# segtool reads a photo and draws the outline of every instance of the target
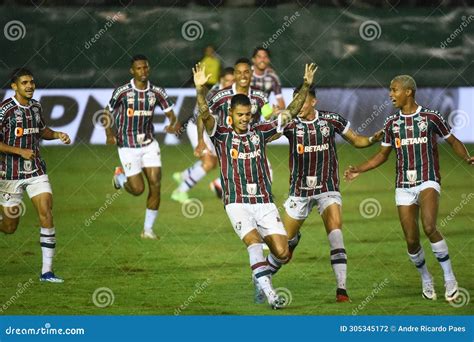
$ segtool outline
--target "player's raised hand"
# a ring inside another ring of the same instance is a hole
[[[347,181],[351,181],[353,180],[360,175],[360,173],[357,169],[357,168],[353,166],[349,166],[344,172],[344,180]]]
[[[70,138],[67,133],[62,132],[58,132],[58,135],[61,142],[65,144],[70,144],[71,142]]]
[[[205,67],[199,63],[198,62],[193,69],[193,77],[196,88],[199,88],[205,85],[208,81],[211,76],[211,74],[206,75],[205,72]]]
[[[318,68],[318,66],[314,63],[310,63],[312,64],[307,64],[305,65],[304,82],[307,84],[311,85],[313,82],[314,76]]]
[[[20,155],[23,159],[28,160],[33,160],[35,157],[35,152],[33,150],[29,149],[21,149],[20,151]]]
[[[199,140],[197,145],[194,151],[194,155],[199,158],[201,157],[208,152],[207,146],[203,140]]]

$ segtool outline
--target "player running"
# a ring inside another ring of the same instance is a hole
[[[52,130],[46,126],[42,116],[42,108],[40,103],[32,98],[36,87],[33,75],[28,69],[20,68],[12,72],[11,85],[16,94],[12,97],[7,99],[0,104],[0,152],[1,158],[0,203],[3,215],[0,219],[0,230],[6,234],[13,234],[19,225],[20,217],[24,210],[23,195],[25,189],[37,212],[40,223],[40,242],[42,253],[42,267],[40,281],[44,282],[61,283],[65,281],[53,273],[53,262],[56,244],[55,230],[52,212],[52,191],[46,171],[46,165],[40,154],[40,139],[53,140],[59,139],[63,144],[70,144],[70,137],[65,133]]]
[[[269,303],[275,310],[285,305],[283,298],[279,298],[272,285],[271,272],[264,257],[261,241],[265,241],[273,255],[284,263],[288,260],[289,255],[287,235],[272,198],[270,178],[265,149],[267,142],[291,119],[291,115],[296,115],[303,104],[306,94],[314,76],[315,65],[306,65],[305,76],[305,83],[299,95],[291,104],[288,111],[283,111],[275,121],[251,124],[252,120],[252,105],[248,96],[243,94],[237,94],[233,96],[229,105],[229,114],[226,122],[221,122],[211,115],[203,94],[203,86],[206,82],[208,77],[203,69],[198,65],[193,70],[195,83],[197,91],[200,114],[199,118],[203,123],[216,149],[220,164],[221,176],[223,187],[223,200],[227,214],[235,231],[247,247],[253,276],[264,293]]]
[[[203,153],[196,156],[201,159],[190,167],[183,171],[174,173],[173,178],[178,184],[178,188],[173,191],[171,198],[176,201],[182,203],[189,199],[188,191],[192,188],[204,177],[217,166],[217,157],[213,146],[206,132],[203,133],[203,141],[201,141],[202,146],[198,147],[197,128],[196,121],[197,123],[198,110],[196,105],[193,117],[187,122],[186,131],[194,150],[203,150]],[[219,91],[230,86],[234,83],[234,68],[230,67],[225,68],[220,78],[219,83],[215,84],[209,91],[206,97],[208,100]]]
[[[335,112],[316,110],[317,101],[315,88],[311,87],[297,118],[293,120],[284,128],[283,133],[289,141],[290,159],[289,157],[290,183],[289,196],[284,205],[285,211],[283,218],[283,223],[288,234],[290,255],[296,247],[301,237],[300,229],[312,210],[316,205],[323,221],[330,245],[330,260],[336,279],[337,286],[336,293],[336,302],[350,301],[346,290],[347,256],[343,241],[342,224],[342,199],[339,190],[339,178],[338,161],[335,138],[337,133],[357,148],[362,148],[370,146],[382,138],[382,131],[377,132],[374,136],[368,137],[356,134],[350,127],[350,122]],[[273,274],[277,272],[283,263],[270,253],[266,259]],[[295,90],[294,95],[298,94],[300,88]]]
[[[386,161],[392,149],[396,149],[397,167],[395,198],[399,216],[406,240],[409,258],[420,273],[422,282],[422,297],[429,300],[437,300],[433,279],[427,268],[424,252],[420,242],[418,221],[420,208],[423,229],[431,244],[432,250],[444,272],[445,290],[445,299],[453,302],[459,295],[458,286],[450,261],[447,244],[441,233],[437,230],[436,223],[439,204],[440,182],[437,136],[443,137],[453,149],[456,154],[470,165],[474,164],[474,157],[470,157],[464,145],[452,134],[449,126],[439,112],[421,106],[415,101],[416,85],[415,81],[410,75],[399,75],[392,80],[390,86],[390,97],[394,107],[399,108],[399,112],[392,115],[387,118],[384,125],[384,135],[379,152],[366,162],[357,166],[349,166],[344,175],[346,180],[353,180],[362,173],[378,167]]]
[[[149,83],[149,61],[144,55],[137,55],[132,58],[130,72],[133,77],[130,82],[114,90],[112,97],[105,111],[107,119],[104,123],[106,130],[107,144],[117,145],[122,167],[116,167],[113,179],[113,184],[116,189],[124,188],[127,192],[135,196],[141,195],[145,188],[142,171],[147,179],[149,190],[146,207],[144,227],[141,237],[145,239],[158,239],[152,228],[157,217],[160,203],[161,165],[160,148],[158,143],[154,138],[152,120],[156,105],[160,107],[165,113],[171,124],[165,128],[168,133],[174,133],[176,120],[173,110],[173,106],[164,89]],[[113,122],[111,117],[113,113]]]
[[[253,72],[251,82],[251,87],[262,90],[269,99],[271,92],[274,93],[279,109],[285,109],[285,104],[281,90],[281,84],[279,78],[270,66],[271,63],[270,58],[270,50],[260,46],[254,49],[252,57],[252,66]]]

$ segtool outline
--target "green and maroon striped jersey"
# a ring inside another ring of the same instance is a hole
[[[120,147],[136,148],[145,146],[151,143],[154,138],[154,130],[152,121],[154,112],[157,105],[165,112],[173,110],[173,105],[169,99],[164,89],[153,85],[149,81],[147,88],[143,90],[136,89],[133,78],[130,82],[114,90],[112,97],[108,105],[108,109],[113,115],[115,123],[117,145]]]
[[[438,112],[430,109],[419,106],[415,113],[406,115],[399,112],[387,118],[384,125],[384,137],[382,141],[382,146],[390,146],[395,149],[397,158],[396,167],[396,188],[407,188],[416,186],[426,181],[434,181],[440,183],[441,179],[439,171],[439,163],[437,141],[437,135],[446,139],[451,135],[451,130],[448,124]]]
[[[284,135],[288,138],[290,154],[289,160],[290,178],[290,196],[303,197],[307,197],[330,191],[339,191],[338,160],[335,141],[335,137],[336,133],[342,135],[349,131],[350,123],[340,115],[336,113],[324,111],[316,111],[316,118],[311,121],[304,121],[298,118],[295,119],[288,124],[283,131]]]
[[[9,180],[14,180],[25,179],[46,174],[46,166],[44,161],[41,157],[39,148],[41,136],[41,130],[45,128],[45,124],[42,117],[42,108],[39,102],[31,99],[27,107],[18,103],[18,101],[13,97],[7,99],[0,104],[0,141],[5,144],[25,149],[32,149],[35,153],[35,158],[32,160],[25,160],[21,156],[14,154],[1,153],[1,161],[2,179]]]
[[[220,165],[220,175],[223,191],[223,199],[224,205],[232,203],[246,203],[250,204],[263,203],[273,203],[271,188],[270,170],[267,161],[265,147],[270,138],[279,131],[279,120],[254,124],[249,129],[247,133],[243,134],[238,134],[229,125],[219,125],[216,119],[214,130],[210,136],[213,143],[216,149]]]

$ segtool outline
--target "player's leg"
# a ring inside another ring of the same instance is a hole
[[[422,224],[425,234],[429,238],[433,252],[440,264],[443,270],[446,290],[445,295],[446,300],[451,301],[456,299],[459,295],[457,282],[452,267],[447,244],[441,233],[437,230],[436,223],[439,205],[439,192],[433,188],[428,188],[421,191],[419,197]]]
[[[11,204],[7,206],[5,205],[1,207],[2,217],[0,220],[0,231],[6,234],[13,234],[17,230],[19,223],[21,214],[23,209],[20,205],[15,205]]]
[[[144,224],[144,230],[142,234],[142,238],[159,239],[153,231],[153,227],[158,214],[161,196],[161,167],[147,167],[142,169],[148,182],[149,190],[147,201],[146,210]]]
[[[42,175],[44,176],[35,177],[27,187],[26,189],[36,210],[40,224],[40,242],[42,253],[42,268],[40,281],[58,283],[62,283],[64,280],[56,276],[53,271],[53,261],[55,253],[56,243],[55,229],[53,221],[52,208],[53,203],[51,187],[47,175]]]
[[[19,224],[20,218],[24,212],[24,205],[22,201],[24,191],[22,181],[16,180],[0,180],[0,209],[1,207],[0,216],[0,231],[6,234],[13,234],[16,230]]]
[[[122,167],[116,167],[113,179],[114,188],[118,189],[123,188],[129,193],[135,196],[139,196],[144,192],[145,186],[142,174],[142,158],[147,148],[152,144],[141,148],[118,148],[119,156],[121,161]]]

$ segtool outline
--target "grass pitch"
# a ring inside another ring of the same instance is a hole
[[[139,236],[143,224],[146,196],[134,197],[124,192],[115,192],[111,184],[113,169],[119,162],[116,147],[78,144],[70,147],[42,147],[54,193],[54,215],[57,232],[57,251],[54,270],[65,279],[65,284],[42,284],[38,280],[41,263],[38,222],[33,208],[25,195],[26,212],[15,235],[0,235],[0,313],[5,315],[62,315],[66,314],[105,315],[195,315],[276,315],[370,315],[375,314],[386,315],[460,315],[473,314],[473,303],[468,303],[456,308],[445,302],[442,271],[432,253],[427,238],[422,239],[428,266],[434,277],[439,300],[433,303],[422,299],[419,275],[408,259],[394,201],[394,152],[387,163],[350,184],[342,183],[344,236],[348,259],[348,290],[352,303],[335,303],[335,282],[329,260],[329,247],[321,219],[315,209],[303,227],[303,238],[291,262],[274,279],[275,287],[287,289],[291,295],[291,304],[284,310],[274,312],[266,305],[253,305],[253,289],[246,250],[233,231],[221,203],[208,188],[208,182],[217,175],[216,171],[206,177],[190,194],[196,201],[183,213],[181,205],[170,200],[170,194],[176,186],[171,178],[172,173],[185,168],[195,161],[190,145],[162,146],[163,175],[161,207],[155,230],[161,237],[160,241],[143,241]],[[447,240],[455,273],[465,296],[474,291],[474,219],[474,170],[455,158],[447,144],[440,145],[442,192],[438,224]],[[280,211],[288,191],[288,151],[286,146],[269,146],[268,153],[273,166],[275,179],[273,189]],[[347,165],[358,163],[375,152],[379,147],[357,150],[346,144],[339,144],[340,174]],[[375,199],[373,208],[367,207],[364,218],[359,209],[360,203],[368,199]]]

